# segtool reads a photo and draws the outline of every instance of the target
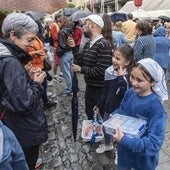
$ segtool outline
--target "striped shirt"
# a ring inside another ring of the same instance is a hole
[[[136,60],[137,61],[138,61],[145,58],[153,58],[155,53],[156,48],[156,44],[154,39],[152,35],[146,35],[144,36],[139,36],[136,40],[134,46],[134,52]]]
[[[81,73],[84,74],[84,78],[87,85],[101,87],[103,87],[104,83],[104,77],[105,69],[109,67],[112,63],[112,55],[113,57],[112,49],[110,45],[106,39],[102,37],[103,38],[98,39],[90,48],[90,41],[87,42],[84,47],[81,53],[77,52],[74,48],[73,50],[74,58],[75,61],[74,62],[80,66],[81,66]]]

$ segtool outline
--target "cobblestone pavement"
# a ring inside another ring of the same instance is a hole
[[[89,142],[83,142],[81,136],[82,121],[87,119],[85,114],[84,107],[84,90],[85,86],[84,81],[82,75],[78,75],[79,83],[79,90],[78,94],[79,106],[79,117],[78,124],[77,139],[74,143],[72,132],[71,111],[71,96],[63,97],[58,95],[63,91],[64,87],[64,83],[56,83],[52,85],[54,86],[49,86],[49,91],[53,92],[54,96],[54,100],[58,101],[57,107],[46,110],[47,119],[49,131],[49,138],[47,142],[42,145],[40,151],[40,155],[43,159],[44,164],[41,170],[96,170],[94,169],[101,170],[115,170],[114,159],[114,151],[109,151],[102,154],[98,154],[94,151],[100,143],[95,143],[94,147],[92,151],[89,150],[90,146]],[[163,146],[160,153],[160,161],[157,170],[169,170],[170,164],[170,126],[168,123],[166,134],[166,138]],[[170,114],[170,108],[169,101],[165,102],[165,106]]]

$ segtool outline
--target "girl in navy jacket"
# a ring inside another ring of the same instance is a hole
[[[105,79],[103,91],[101,97],[98,102],[96,106],[94,107],[94,111],[101,112],[99,111],[104,109],[105,112],[103,118],[104,121],[108,120],[109,116],[109,114],[113,112],[114,110],[118,108],[124,95],[124,94],[129,87],[128,78],[128,76],[134,64],[135,59],[134,58],[134,53],[132,47],[126,44],[117,48],[114,53],[112,60],[113,65],[107,68],[105,72]],[[106,134],[104,129],[105,143],[106,144],[101,144],[96,150],[97,153],[102,153],[106,151],[114,149],[113,148],[112,142],[112,138],[110,135]]]

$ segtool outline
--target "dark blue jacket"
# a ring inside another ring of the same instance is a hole
[[[40,83],[32,81],[29,76],[24,66],[30,59],[30,57],[28,54],[13,43],[7,40],[0,40],[0,112],[1,114],[5,107],[6,111],[7,109],[3,122],[7,127],[11,129],[16,136],[19,142],[23,148],[29,147],[33,146],[38,145],[46,141],[48,136],[47,137],[46,121],[44,113],[42,108],[40,104],[40,100],[43,93],[43,87]]]
[[[23,151],[20,145],[12,131],[7,127],[0,121],[0,169],[3,170],[27,170],[29,169],[27,165]]]
[[[170,45],[170,41],[168,37],[166,37],[166,31],[165,27],[161,26],[153,33],[155,34],[153,34],[156,44],[156,50],[154,56],[154,58],[153,58],[161,67],[165,69],[168,68],[169,55]]]
[[[113,112],[114,110],[118,108],[120,104],[125,93],[129,87],[129,84],[127,80],[125,75],[121,76],[114,75],[114,73],[113,66],[110,66],[110,67],[106,69],[105,74],[105,78],[103,91],[101,97],[98,102],[97,106],[100,110],[104,108],[104,111],[109,114]]]

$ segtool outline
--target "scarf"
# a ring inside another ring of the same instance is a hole
[[[150,74],[153,79],[155,80],[155,84],[154,85],[152,88],[153,91],[158,95],[162,102],[165,100],[168,100],[168,93],[166,84],[165,75],[165,74],[163,70],[159,64],[157,62],[150,58],[147,58],[143,59],[137,62],[143,65],[147,70]]]

